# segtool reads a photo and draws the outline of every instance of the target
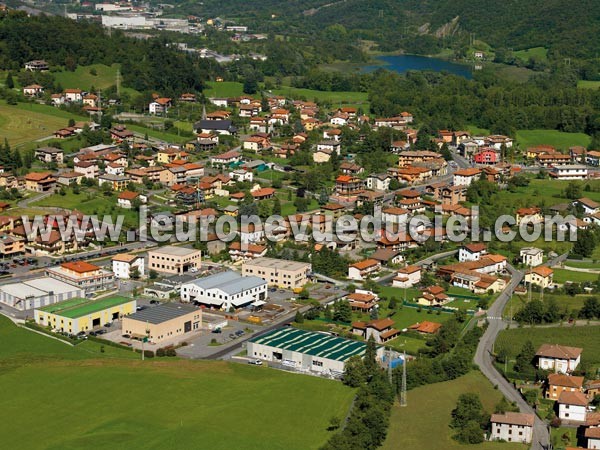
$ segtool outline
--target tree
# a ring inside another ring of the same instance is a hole
[[[373,307],[370,312],[370,316],[371,320],[377,320],[379,317],[379,308],[375,307]]]
[[[365,383],[367,379],[367,371],[363,362],[363,361],[359,355],[354,355],[347,360],[345,364],[345,369],[343,377],[343,383],[351,387],[358,387]]]
[[[14,86],[14,81],[11,72],[8,72],[5,84],[8,89],[13,89],[15,85]]]
[[[516,358],[516,362],[514,367],[515,371],[516,371],[524,375],[533,375],[535,372],[533,364],[536,352],[532,342],[529,340],[524,343],[524,344],[520,352]]]
[[[276,197],[273,204],[272,213],[274,215],[281,215],[282,209],[281,207],[281,203],[278,197]]]
[[[474,422],[480,426],[485,422],[485,418],[482,404],[478,395],[474,393],[466,393],[460,395],[458,399],[456,408],[452,412],[452,417],[451,426],[456,429],[460,429],[466,427],[470,422]]]
[[[258,84],[256,78],[252,75],[246,77],[243,84],[243,92],[250,95],[255,94],[258,90]]]
[[[585,319],[593,319],[600,318],[600,302],[597,297],[589,297],[584,301],[584,305],[579,312],[579,317]]]
[[[333,320],[346,323],[350,323],[352,319],[352,311],[349,302],[344,300],[340,300],[334,304]]]
[[[373,335],[371,335],[368,340],[364,358],[364,364],[366,369],[369,374],[373,374],[377,367],[377,359],[376,361],[377,353],[377,345]]]
[[[295,315],[294,323],[295,322],[299,324],[304,323],[304,317],[300,311],[297,311]]]
[[[130,277],[135,280],[139,279],[140,277],[140,272],[138,267],[136,266],[134,266],[130,271]]]
[[[158,277],[158,273],[154,270],[150,270],[149,273],[149,278],[152,280],[156,279]]]

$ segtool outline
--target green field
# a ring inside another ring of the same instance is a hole
[[[220,362],[204,362],[162,358],[141,362],[137,353],[106,346],[105,353],[100,353],[100,344],[88,342],[72,347],[15,326],[0,315],[0,384],[3,394],[0,398],[0,430],[5,448],[74,449],[96,447],[108,447],[118,449],[146,448],[283,449],[305,449],[321,447],[330,433],[326,429],[332,416],[343,419],[347,413],[353,394],[352,390],[337,382],[240,364]],[[36,419],[32,420],[31,412],[36,411]]]
[[[74,72],[69,71],[55,72],[53,74],[57,83],[60,83],[64,89],[80,89],[88,92],[93,87],[96,89],[105,89],[116,84],[116,76],[119,65],[115,64],[108,66],[101,64],[95,64],[87,66],[78,66]],[[89,72],[94,68],[97,74],[93,75]]]
[[[589,297],[589,295],[583,295],[571,296],[564,294],[551,294],[547,292],[544,292],[543,299],[540,292],[532,292],[532,300],[542,300],[546,302],[551,299],[555,300],[558,305],[558,307],[561,312],[565,311],[570,312],[574,310],[579,310],[583,307],[585,299]],[[528,294],[523,295],[513,295],[507,306],[504,310],[503,316],[508,318],[510,316],[511,306],[513,315],[523,308],[528,301]]]
[[[498,195],[503,199],[513,203],[516,209],[520,207],[537,205],[542,207],[542,203],[549,207],[556,204],[569,202],[570,200],[561,195],[570,182],[565,180],[560,181],[551,179],[539,180],[541,179],[532,179],[527,187],[519,187],[513,192],[506,190],[501,191]],[[585,191],[581,195],[587,197],[595,201],[600,201],[600,179],[574,182],[582,186],[582,191],[587,184],[592,188],[589,192]]]
[[[594,269],[598,270],[600,268],[600,264],[598,262],[590,261],[580,261],[569,260],[565,261],[565,267],[582,268],[590,269]]]
[[[0,104],[0,136],[7,139],[10,145],[16,145],[53,135],[56,130],[67,126],[69,118],[74,118],[77,120],[81,120],[72,115],[48,106],[31,104],[7,105],[3,100]],[[53,114],[49,114],[50,110],[55,110]]]
[[[559,283],[563,283],[567,281],[578,283],[586,282],[588,281],[592,282],[598,280],[599,274],[590,273],[573,271],[562,269],[556,269],[555,267],[553,278],[554,282]]]
[[[364,92],[330,92],[290,87],[281,87],[283,88],[273,90],[274,94],[280,95],[295,99],[304,98],[308,101],[314,101],[315,99],[320,102],[329,102],[337,106],[338,104],[351,105],[362,105],[364,109],[368,110],[368,102],[367,104],[368,93]]]
[[[537,130],[517,130],[516,139],[521,148],[524,149],[538,145],[552,145],[559,149],[567,149],[572,146],[582,146],[587,147],[591,141],[591,137],[583,133],[569,133],[553,130],[535,129]]]
[[[600,87],[600,81],[580,80],[579,79],[577,86],[577,87],[587,89],[599,89]]]
[[[535,47],[525,50],[515,51],[514,54],[516,57],[526,61],[533,57],[541,61],[547,61],[547,56],[548,50],[543,47]]]
[[[491,414],[495,405],[501,400],[501,395],[480,372],[473,371],[468,374],[455,380],[420,387],[408,392],[407,397],[407,407],[401,407],[396,403],[393,408],[387,438],[382,449],[389,450],[402,448],[419,449],[433,449],[456,450],[471,448],[475,448],[479,450],[507,450],[526,449],[526,446],[520,444],[487,442],[481,444],[468,446],[460,444],[452,439],[453,430],[449,427],[451,419],[451,412],[455,407],[459,395],[465,393],[475,393],[479,395],[486,411]]]
[[[503,330],[500,334],[496,343],[496,351],[500,348],[505,348],[509,351],[509,356],[514,359],[521,349],[523,345],[527,340],[531,340],[536,348],[545,343],[558,344],[583,348],[582,358],[582,362],[596,366],[600,365],[600,352],[597,351],[600,347],[600,327],[596,326],[570,326],[565,324],[561,327],[533,328],[522,328],[507,330]]]
[[[219,98],[224,97],[238,97],[243,95],[243,84],[238,82],[230,82],[226,81],[220,82],[214,82],[210,81],[205,83],[207,87],[204,91],[204,94],[209,97],[215,97]]]

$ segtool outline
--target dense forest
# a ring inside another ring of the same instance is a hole
[[[200,91],[214,63],[209,61],[194,59],[167,46],[167,42],[162,38],[143,40],[132,39],[118,32],[108,36],[99,24],[73,21],[54,16],[27,17],[24,13],[12,12],[0,16],[0,70],[17,70],[23,67],[24,62],[35,59],[45,59],[51,66],[74,70],[79,65],[98,63],[109,65],[116,63],[122,64],[123,84],[140,91],[155,90],[164,95],[170,95],[187,90]]]

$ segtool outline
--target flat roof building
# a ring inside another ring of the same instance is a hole
[[[123,318],[122,327],[122,332],[139,339],[147,337],[150,343],[159,343],[167,339],[172,339],[190,332],[200,330],[202,325],[202,310],[193,306],[174,303],[164,303],[157,306],[146,309],[135,313],[127,317]]]
[[[242,276],[256,276],[261,278],[270,285],[290,289],[300,288],[309,281],[308,278],[312,271],[310,263],[262,257],[243,262],[242,267]]]
[[[267,297],[267,283],[261,278],[254,276],[243,277],[236,272],[230,271],[226,271],[198,279],[192,281],[181,286],[181,300],[185,302],[197,302],[209,306],[227,310],[242,307],[250,304],[258,300],[265,300]]]
[[[338,376],[344,372],[345,362],[351,357],[356,355],[363,357],[366,351],[366,343],[358,341],[345,339],[327,334],[302,330],[291,327],[286,327],[273,330],[261,336],[249,340],[247,344],[247,356],[279,363],[285,366],[292,367],[305,372],[316,372]],[[378,348],[378,357],[382,356],[383,348]]]
[[[0,286],[0,302],[18,310],[24,311],[49,305],[76,297],[85,297],[85,289],[48,277],[40,277],[16,283],[5,284]]]
[[[183,247],[171,246],[166,246],[148,251],[148,269],[160,272],[181,275],[199,269],[201,265],[201,259],[202,251]]]
[[[76,334],[82,331],[90,331],[132,313],[136,310],[137,303],[135,299],[115,296],[96,300],[92,300],[84,298],[75,298],[40,308],[36,309],[34,313],[35,322],[42,326],[48,326],[59,331],[72,334]]]

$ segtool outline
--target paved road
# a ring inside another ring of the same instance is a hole
[[[533,440],[531,448],[535,450],[546,450],[550,449],[550,438],[547,425],[536,415],[534,411],[525,401],[520,394],[495,368],[492,361],[492,348],[500,331],[506,328],[506,323],[501,319],[504,308],[511,297],[515,288],[519,285],[524,276],[524,272],[516,269],[509,265],[508,268],[512,276],[511,280],[505,289],[491,306],[488,311],[489,324],[479,343],[475,356],[474,361],[479,367],[481,371],[503,394],[508,400],[516,402],[521,412],[535,415],[535,421],[533,433]]]

